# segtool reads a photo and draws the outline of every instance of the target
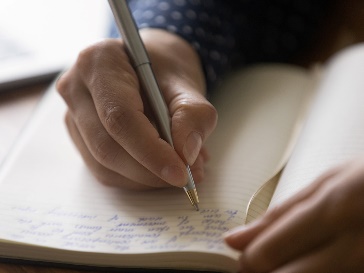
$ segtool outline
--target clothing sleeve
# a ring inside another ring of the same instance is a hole
[[[205,74],[208,95],[232,68],[262,62],[292,62],[296,56],[308,49],[313,41],[321,23],[324,19],[324,15],[335,1],[331,0],[127,0],[134,17],[139,28],[160,28],[176,34],[188,41],[196,50],[200,58]],[[118,32],[114,30],[114,34]]]
[[[231,67],[231,61],[238,50],[235,46],[235,36],[237,32],[237,25],[234,19],[234,11],[228,1],[214,0],[171,0],[167,1],[159,0],[129,0],[128,3],[137,24],[139,28],[158,28],[166,30],[176,34],[188,41],[197,51],[201,61],[205,74],[207,91],[211,91]]]

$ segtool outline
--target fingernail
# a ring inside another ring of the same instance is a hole
[[[186,142],[183,148],[183,153],[186,160],[189,165],[193,165],[196,159],[199,154],[202,144],[202,139],[200,134],[196,132],[191,132],[187,138]]]
[[[170,165],[163,168],[161,173],[162,179],[174,186],[182,186],[186,185],[187,180],[186,176],[186,172],[187,173],[185,169],[182,170],[180,167],[174,165]]]

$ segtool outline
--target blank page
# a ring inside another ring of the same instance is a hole
[[[364,80],[363,76],[364,66],[364,53],[359,54],[357,53],[363,50],[359,47],[354,47],[337,56],[328,64],[326,73],[318,90],[317,97],[308,117],[300,138],[291,158],[288,163],[282,175],[271,203],[271,207],[283,201],[313,181],[321,174],[330,168],[353,158],[364,153]]]

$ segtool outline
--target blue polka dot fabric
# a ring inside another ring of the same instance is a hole
[[[332,1],[326,0],[186,0],[129,0],[128,3],[139,28],[160,28],[179,35],[185,39],[197,50],[203,65],[206,77],[208,91],[211,91],[229,70],[234,67],[259,62],[287,62],[309,45],[325,13]],[[111,33],[113,37],[118,35],[114,25]]]

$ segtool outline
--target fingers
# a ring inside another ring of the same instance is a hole
[[[145,189],[148,187],[141,187],[138,183],[151,187],[166,187],[167,183],[152,173],[141,165],[122,148],[115,140],[111,138],[102,125],[97,116],[92,99],[85,88],[84,90],[80,85],[77,92],[77,98],[72,101],[78,106],[66,115],[66,119],[67,125],[73,139],[80,151],[85,161],[91,166],[98,178],[105,183],[120,186],[126,188],[141,189]],[[201,171],[203,164],[203,158],[198,165],[197,163],[193,170],[196,172]],[[133,181],[136,185],[134,186],[128,185]],[[77,127],[76,124],[82,124],[82,126]],[[111,181],[106,181],[112,179]]]
[[[225,236],[225,241],[232,247],[238,250],[244,250],[247,245],[265,230],[271,227],[275,222],[280,220],[280,218],[297,205],[301,204],[305,200],[311,197],[317,190],[321,185],[329,179],[335,176],[343,167],[340,166],[329,171],[325,173],[321,176],[312,184],[295,195],[287,200],[282,204],[275,207],[269,210],[262,218],[257,220],[251,224],[246,226],[242,226],[228,232]]]
[[[71,136],[86,163],[98,179],[105,184],[112,184],[121,187],[131,189],[146,189],[149,187],[165,187],[167,184],[142,166],[123,149],[106,131],[99,120],[91,97],[84,85],[79,83],[73,85],[67,89],[67,95],[72,94],[71,98],[63,94],[70,108],[66,116],[66,123]],[[72,81],[67,77],[74,77],[74,71],[70,71],[63,75],[65,81]],[[79,79],[75,78],[71,80],[75,83]],[[69,90],[74,88],[78,89],[75,91]]]
[[[115,141],[111,140],[109,144],[110,149],[102,153],[113,159],[109,165],[106,158],[97,156],[100,152],[96,152],[100,149],[93,149],[88,147],[82,137],[72,117],[70,112],[67,112],[65,120],[69,132],[73,141],[78,148],[84,160],[97,179],[102,183],[106,185],[120,187],[132,190],[148,190],[154,188],[166,187],[168,184],[144,168],[121,148],[117,145]],[[204,175],[204,158],[200,155],[195,165],[191,169],[195,174],[194,178],[196,183],[200,182]],[[95,136],[101,132],[91,133],[86,131],[85,135],[87,140],[86,142],[89,143],[88,134]],[[109,143],[105,140],[102,140],[102,143]],[[108,135],[104,133],[105,138],[107,139]],[[92,153],[96,153],[96,159],[95,157]],[[120,161],[122,165],[117,165]],[[93,128],[97,130],[94,126]]]
[[[227,237],[227,242],[232,246],[243,251],[241,258],[242,267],[246,268],[241,272],[269,272],[273,270],[277,272],[327,272],[319,270],[320,266],[328,269],[327,253],[333,254],[338,248],[342,256],[346,254],[344,247],[331,247],[335,242],[344,240],[346,244],[352,244],[346,235],[353,236],[359,232],[362,236],[363,219],[357,215],[362,215],[363,170],[361,160],[359,163],[342,165],[324,174],[305,190],[291,198],[275,211],[269,213],[251,226],[236,232]],[[312,268],[303,264],[312,262]],[[355,248],[359,254],[363,249]],[[301,268],[301,271],[296,268]]]
[[[196,182],[202,181],[204,174],[203,166],[207,157],[203,147],[203,143],[215,126],[217,115],[215,109],[204,97],[203,79],[202,72],[196,74],[197,68],[193,63],[198,61],[196,53],[189,48],[192,62],[186,61],[179,58],[167,62],[166,57],[160,52],[167,52],[158,48],[153,55],[158,64],[157,66],[165,95],[172,117],[172,134],[175,144],[176,151],[168,143],[161,139],[148,114],[148,110],[143,103],[138,80],[123,49],[122,42],[117,40],[107,40],[88,48],[81,53],[75,65],[57,81],[57,89],[66,102],[69,108],[69,113],[67,117],[68,127],[76,144],[87,162],[94,168],[93,172],[100,172],[97,177],[109,177],[107,170],[116,175],[117,181],[132,181],[153,187],[162,187],[168,184],[176,186],[184,186],[187,180],[186,163],[190,164]],[[195,74],[200,75],[194,81]]]
[[[151,188],[144,185],[130,180],[115,172],[114,172],[100,164],[98,161],[96,161],[83,141],[78,129],[73,121],[69,112],[67,112],[65,120],[68,129],[71,137],[74,142],[79,150],[86,164],[97,179],[97,180],[106,185],[115,186],[121,187],[125,189],[136,190],[146,190]]]
[[[280,273],[310,273],[314,272],[327,273],[339,273],[344,272],[348,273],[353,272],[362,272],[364,268],[362,261],[363,257],[364,257],[363,252],[364,247],[363,232],[352,232],[343,234],[343,236],[335,238],[333,242],[326,244],[319,248],[315,249],[311,252],[288,263],[273,272]]]
[[[250,266],[243,254],[240,259],[241,269],[240,273],[276,272],[274,273],[310,273],[314,272],[327,273],[342,273],[340,272],[351,273],[362,272],[364,269],[364,265],[362,261],[364,257],[364,244],[363,229],[357,229],[355,230],[351,230],[335,237],[333,240],[316,248],[313,248],[312,251],[305,253],[274,269],[263,271],[258,270]]]
[[[76,65],[77,72],[82,82],[78,84],[78,88],[65,88],[60,82],[58,90],[67,90],[63,95],[72,113],[82,114],[82,109],[89,109],[83,114],[90,115],[89,106],[83,105],[87,96],[83,96],[79,90],[80,86],[85,86],[92,98],[88,104],[93,103],[98,116],[86,117],[94,121],[99,120],[109,136],[140,164],[163,180],[175,186],[184,186],[187,180],[187,176],[185,164],[171,146],[160,138],[158,133],[144,114],[143,103],[140,97],[138,81],[132,68],[129,63],[121,44],[117,41],[108,41],[89,48],[81,54]],[[109,140],[105,140],[109,147],[103,151],[109,152],[111,145]],[[78,129],[84,127],[81,123],[76,121]],[[63,82],[67,82],[67,75],[63,75]],[[82,135],[93,136],[88,132]],[[116,61],[115,56],[121,56]],[[100,126],[96,127],[101,130]]]
[[[243,254],[244,259],[249,266],[260,272],[268,272],[289,261],[318,247],[331,239],[333,235],[332,231],[328,230],[326,226],[322,224],[321,218],[326,208],[317,202],[314,202],[317,200],[312,200],[313,202],[303,204],[294,208],[271,225],[269,229],[264,230],[258,237],[247,246]]]

